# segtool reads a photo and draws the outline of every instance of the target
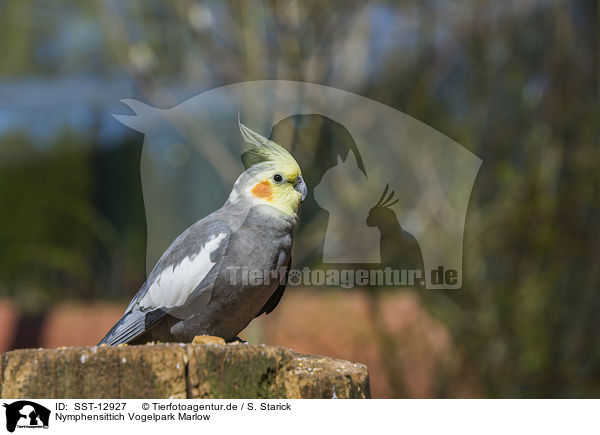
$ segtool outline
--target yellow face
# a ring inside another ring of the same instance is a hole
[[[267,204],[290,216],[296,214],[300,203],[306,198],[307,190],[298,164],[289,152],[278,144],[258,134],[242,124],[238,120],[240,131],[245,142],[253,146],[242,154],[242,160],[246,170],[238,179],[230,197],[235,201],[239,195],[255,204]]]
[[[274,164],[270,167],[260,172],[255,179],[257,181],[250,188],[250,194],[255,200],[263,202],[276,208],[286,214],[291,215],[297,213],[299,205],[304,199],[306,195],[306,187],[302,178],[300,169],[296,163],[286,162],[288,164]]]

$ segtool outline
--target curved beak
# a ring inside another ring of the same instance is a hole
[[[301,175],[299,175],[296,180],[296,182],[294,186],[294,190],[295,190],[301,194],[301,201],[303,202],[305,199],[307,195],[307,188],[305,183]]]

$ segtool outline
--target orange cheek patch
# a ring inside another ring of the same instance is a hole
[[[264,181],[255,185],[251,190],[251,193],[256,197],[263,199],[267,201],[271,201],[272,197],[272,187],[268,181]]]

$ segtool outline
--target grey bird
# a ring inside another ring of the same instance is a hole
[[[293,232],[296,225],[298,207],[306,197],[307,189],[297,162],[284,148],[256,133],[240,123],[240,129],[245,142],[251,146],[242,156],[246,170],[239,176],[225,204],[219,209],[195,223],[176,238],[160,258],[143,285],[129,304],[123,316],[98,344],[117,345],[122,343],[141,344],[151,341],[172,342],[191,342],[195,336],[206,335],[222,337],[226,341],[232,341],[256,316],[273,311],[281,299],[285,289],[285,277],[290,266]]]

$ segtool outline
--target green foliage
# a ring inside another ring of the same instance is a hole
[[[104,180],[97,179],[96,163],[91,149],[83,137],[64,130],[44,149],[36,148],[23,133],[16,132],[4,136],[0,144],[0,200],[3,209],[0,215],[0,270],[3,292],[14,298],[24,310],[37,311],[58,300],[110,294],[106,287],[115,277],[98,275],[102,267],[115,268],[114,273],[118,274],[131,267],[131,262],[140,259],[143,246],[140,240],[128,240],[129,245],[124,253],[125,242],[112,222],[97,208],[95,191]],[[129,259],[123,255],[127,251]]]

